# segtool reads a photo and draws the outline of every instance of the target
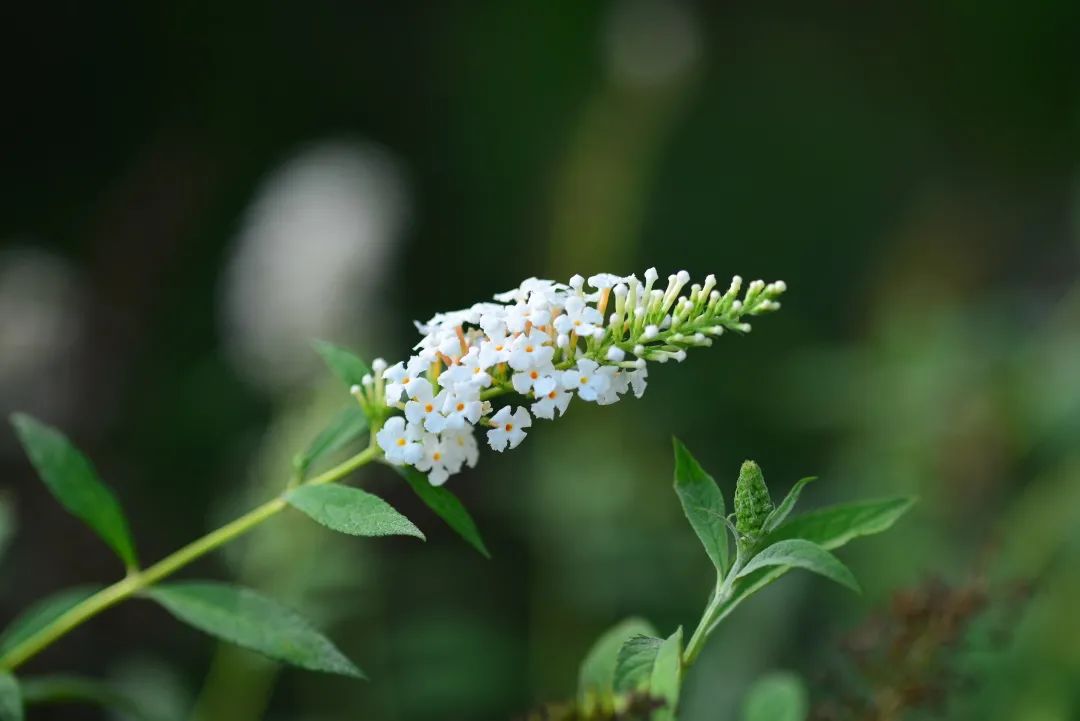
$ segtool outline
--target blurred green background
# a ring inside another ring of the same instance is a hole
[[[573,693],[577,664],[597,633],[628,614],[645,614],[663,631],[696,623],[712,573],[671,493],[670,434],[679,435],[730,494],[741,460],[758,459],[776,496],[805,474],[822,477],[804,496],[810,504],[914,492],[922,502],[895,530],[841,552],[867,588],[860,598],[811,578],[788,577],[739,611],[708,648],[687,682],[682,719],[732,720],[748,685],[762,670],[788,668],[808,678],[821,719],[1080,719],[1080,380],[1080,5],[1073,3],[693,3],[635,0],[601,3],[233,3],[26,3],[6,9],[4,182],[0,202],[0,411],[25,410],[68,430],[121,497],[146,558],[160,557],[283,484],[291,456],[342,405],[342,393],[306,344],[318,336],[394,362],[413,344],[411,320],[483,299],[534,275],[564,280],[574,273],[686,270],[788,282],[784,310],[676,366],[655,367],[646,398],[605,408],[576,404],[564,422],[539,425],[518,452],[491,455],[451,484],[473,511],[495,556],[489,563],[461,543],[386,470],[366,469],[358,480],[416,520],[430,541],[334,537],[301,517],[281,518],[186,575],[242,579],[313,616],[374,679],[369,684],[281,669],[183,628],[144,601],[112,610],[35,659],[27,671],[78,671],[113,680],[167,718],[352,720],[507,719]],[[0,622],[46,593],[120,573],[112,555],[50,499],[7,431],[0,436],[0,484],[18,519],[0,570]],[[951,613],[921,591],[931,578],[979,596],[984,611],[947,641],[932,632],[898,664],[851,664],[849,641],[884,644],[873,618],[911,624],[903,604],[922,597],[930,626]],[[30,719],[99,719],[97,710],[37,708]],[[925,683],[927,702],[889,706]]]

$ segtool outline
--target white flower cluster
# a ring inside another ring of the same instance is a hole
[[[575,276],[566,284],[530,278],[515,289],[463,310],[440,314],[416,327],[423,335],[411,358],[388,367],[382,359],[373,362],[373,374],[353,391],[365,406],[382,414],[386,408],[404,411],[387,419],[376,434],[376,441],[390,463],[411,465],[428,474],[431,484],[440,485],[466,465],[473,467],[479,458],[474,428],[485,426],[487,442],[497,452],[520,445],[535,417],[550,420],[565,413],[573,397],[603,405],[614,403],[629,391],[639,398],[647,386],[647,361],[685,360],[687,347],[707,346],[727,329],[747,333],[751,328],[744,318],[778,309],[784,283],[751,282],[741,298],[742,282],[737,275],[725,293],[715,289],[716,279],[710,274],[701,285],[693,284],[684,295],[690,276],[685,271],[669,276],[666,288],[655,288],[658,274],[650,268],[643,277],[601,274],[590,277]],[[530,400],[529,406],[492,408],[491,398],[513,392]]]

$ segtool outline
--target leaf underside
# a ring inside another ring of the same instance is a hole
[[[847,587],[856,592],[861,590],[854,576],[848,568],[831,553],[815,543],[802,539],[787,539],[768,546],[754,556],[740,573],[739,578],[762,568],[779,566],[800,568],[816,573]]]
[[[625,642],[634,636],[654,636],[656,632],[652,625],[640,618],[628,618],[603,633],[594,643],[582,662],[578,673],[578,694],[579,704],[584,708],[593,708],[598,699],[608,699],[613,695],[616,663],[620,651]]]

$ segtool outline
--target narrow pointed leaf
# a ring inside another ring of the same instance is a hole
[[[350,351],[325,341],[317,340],[312,343],[314,349],[322,358],[331,371],[348,387],[360,384],[364,376],[372,372],[366,363]]]
[[[773,672],[756,681],[747,695],[742,708],[742,721],[805,721],[808,713],[808,695],[805,685],[799,677],[793,674],[784,672]]]
[[[12,621],[0,636],[0,655],[5,654],[41,629],[47,626],[71,609],[100,590],[101,586],[80,586],[63,590],[39,600]]]
[[[781,524],[790,514],[794,508],[801,494],[802,489],[809,483],[817,479],[815,477],[808,477],[800,480],[795,484],[783,500],[769,515],[766,519],[763,528],[764,533],[769,533]]]
[[[615,693],[625,693],[647,689],[656,657],[663,640],[652,636],[644,635],[636,635],[626,640],[619,650],[616,660],[613,679],[613,689]]]
[[[772,544],[755,555],[736,577],[741,578],[759,569],[774,566],[785,566],[801,568],[821,575],[849,588],[859,594],[861,590],[854,576],[848,568],[831,553],[815,543],[802,539],[788,539]]]
[[[682,631],[681,625],[675,633],[663,641],[657,652],[649,687],[650,696],[662,700],[665,705],[653,713],[650,721],[675,721],[681,685]]]
[[[22,683],[23,699],[26,706],[70,704],[89,704],[117,711],[138,721],[157,721],[154,717],[148,714],[133,700],[110,686],[95,679],[76,676],[58,675],[24,679]]]
[[[859,502],[830,507],[799,516],[781,525],[765,539],[765,543],[800,537],[815,543],[825,549],[830,550],[840,547],[859,537],[880,533],[888,529],[914,505],[916,499],[909,497],[897,497],[882,500]],[[719,608],[716,619],[710,628],[710,632],[750,596],[772,583],[791,570],[790,566],[762,568],[747,574],[735,581],[732,596]]]
[[[0,670],[0,721],[24,721],[23,702],[19,683],[12,674]]]
[[[369,428],[368,418],[358,404],[354,401],[348,404],[312,441],[306,449],[295,458],[294,465],[301,478],[305,477],[309,469],[316,461],[341,449],[360,438]]]
[[[628,618],[603,633],[592,646],[582,662],[579,670],[578,687],[579,704],[583,707],[594,708],[598,702],[609,701],[613,694],[615,669],[619,652],[626,641],[636,635],[653,636],[657,633],[652,625],[640,618]]]
[[[352,535],[363,536],[407,535],[425,539],[423,533],[408,519],[379,497],[356,488],[333,484],[314,486],[302,486],[291,491],[285,497],[287,502],[319,523],[333,530]]]
[[[888,529],[914,505],[916,499],[909,497],[897,497],[889,499],[859,502],[829,507],[798,516],[781,525],[767,537],[766,543],[792,538],[800,538],[811,541],[830,551],[858,537],[879,533]]]
[[[728,538],[725,520],[726,513],[725,504],[721,490],[710,475],[706,473],[682,443],[677,439],[673,439],[675,462],[674,487],[687,518],[704,547],[707,554],[719,573],[723,574],[728,562]]]
[[[24,414],[17,413],[12,416],[12,422],[25,451],[44,482],[56,499],[70,512],[84,521],[109,545],[129,568],[137,566],[136,555],[125,518],[114,495],[101,481],[89,460],[72,445],[62,433]]]
[[[486,558],[491,558],[490,554],[473,519],[459,499],[443,486],[432,486],[425,475],[411,467],[403,466],[394,466],[395,470],[404,478],[421,500],[467,542]]]
[[[336,648],[334,644],[295,612],[248,589],[215,582],[177,582],[154,587],[148,591],[148,596],[163,606],[176,618],[213,636],[260,653],[273,659],[307,669],[365,678],[362,672]]]

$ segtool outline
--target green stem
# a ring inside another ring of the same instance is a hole
[[[745,564],[745,560],[740,549],[732,566],[722,581],[718,578],[717,586],[695,630],[685,648],[683,656],[683,668],[688,667],[693,664],[708,639],[712,629],[716,615],[725,603],[730,599],[735,579]]]
[[[284,496],[278,496],[176,551],[143,571],[136,571],[82,601],[8,651],[0,660],[0,670],[12,671],[65,635],[93,617],[164,579],[202,556],[239,537],[281,511],[288,505]],[[377,459],[380,449],[374,445],[308,481],[304,485],[321,485],[337,481],[357,469]]]

